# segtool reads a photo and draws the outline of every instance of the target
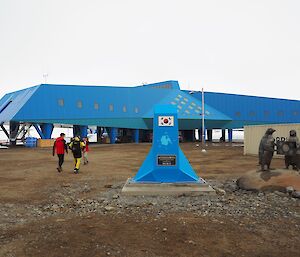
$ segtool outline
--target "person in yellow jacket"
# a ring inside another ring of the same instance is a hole
[[[77,174],[79,173],[80,166],[82,155],[82,151],[85,147],[85,146],[84,142],[80,141],[80,139],[79,137],[75,137],[69,145],[70,150],[72,151],[74,158],[75,165],[74,169],[74,173]]]

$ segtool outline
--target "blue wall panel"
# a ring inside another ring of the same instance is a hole
[[[266,124],[289,123],[300,123],[300,101],[294,100],[281,99],[261,97],[229,94],[210,92],[205,92],[205,103],[222,112],[231,118],[232,122],[226,127],[231,128],[240,128],[245,125]],[[197,92],[192,95],[199,100],[201,99],[201,92]]]

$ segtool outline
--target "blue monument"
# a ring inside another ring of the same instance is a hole
[[[175,106],[171,105],[158,105],[154,107],[153,130],[153,145],[148,155],[134,178],[128,179],[122,190],[122,194],[133,195],[173,195],[184,194],[195,195],[211,193],[215,193],[214,189],[206,183],[203,179],[198,177],[180,148],[178,136],[178,127],[177,110]]]
[[[139,183],[205,183],[202,179],[198,177],[189,162],[180,148],[178,137],[178,127],[177,110],[175,106],[171,105],[158,105],[154,108],[153,131],[153,145],[147,157],[134,178],[133,177],[132,182]]]

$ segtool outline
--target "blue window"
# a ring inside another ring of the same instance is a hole
[[[254,111],[250,111],[252,112],[249,112],[249,116],[252,117],[256,116],[256,113]]]
[[[64,107],[64,99],[58,99],[58,105],[62,107],[63,105]]]
[[[284,112],[282,111],[278,111],[277,114],[277,116],[284,116]]]
[[[82,102],[83,101],[79,100],[77,102],[77,107],[81,109],[83,106]]]

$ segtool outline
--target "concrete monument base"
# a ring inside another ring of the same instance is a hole
[[[170,195],[174,196],[179,195],[193,196],[206,195],[215,195],[215,190],[203,180],[198,183],[141,183],[137,183],[133,181],[130,177],[124,186],[122,190],[122,195],[137,196],[165,196]]]

